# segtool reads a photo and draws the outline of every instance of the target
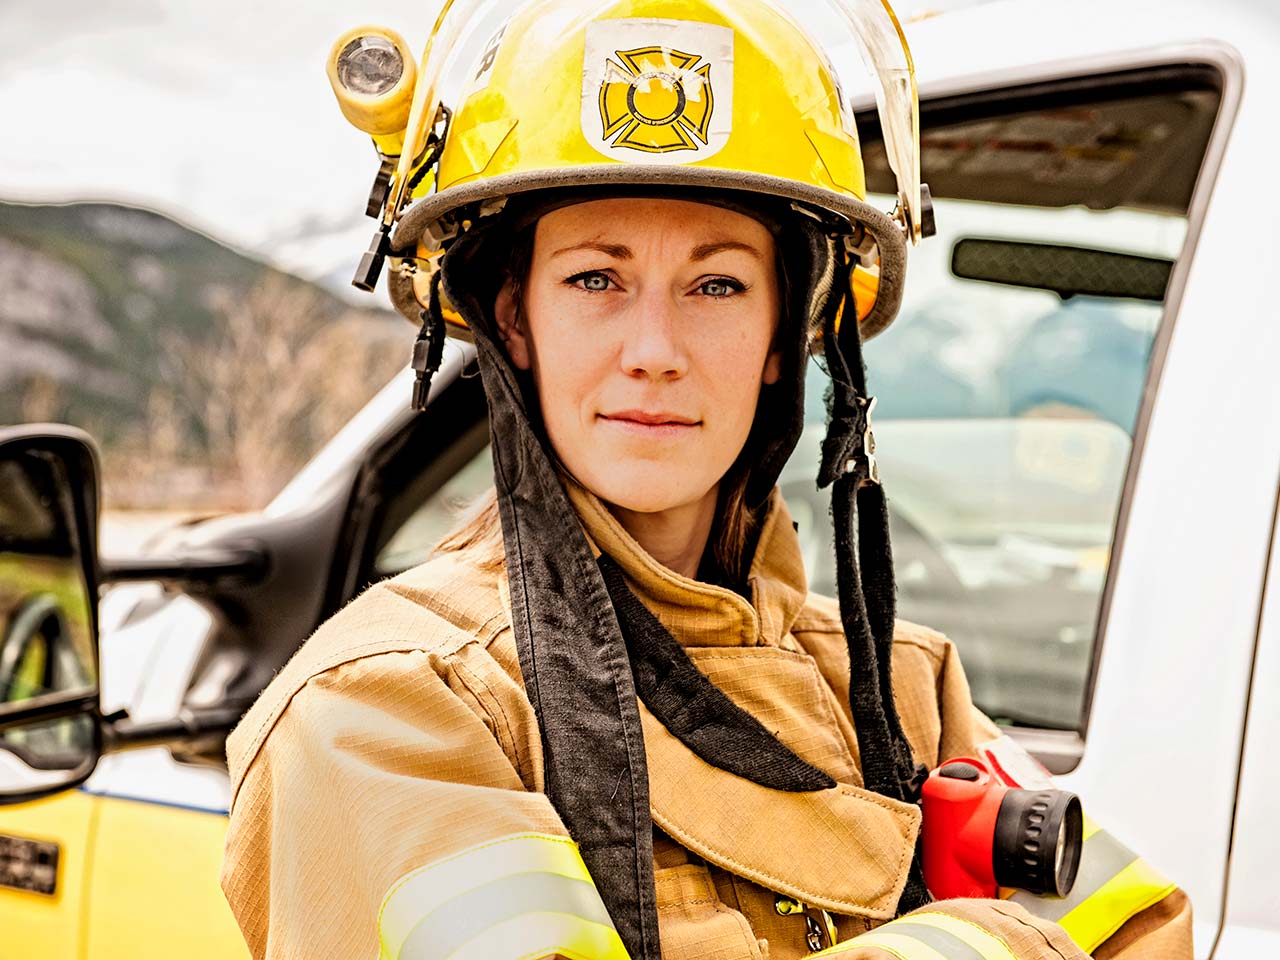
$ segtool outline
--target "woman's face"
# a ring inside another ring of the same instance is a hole
[[[558,458],[577,480],[608,503],[636,513],[654,513],[701,502],[711,495],[744,446],[753,421],[761,385],[779,379],[780,356],[771,349],[781,307],[772,234],[755,219],[723,208],[688,201],[627,198],[586,202],[554,211],[538,220],[521,310],[509,285],[499,296],[495,312],[512,361],[519,369],[532,370],[549,439]]]

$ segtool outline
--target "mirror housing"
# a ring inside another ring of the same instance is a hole
[[[1163,302],[1173,266],[1173,260],[1068,245],[969,237],[957,240],[952,249],[951,271],[958,278],[1051,291],[1065,300],[1078,295],[1111,298],[1122,298]]]
[[[21,803],[78,786],[93,772],[103,748],[98,652],[98,564],[99,474],[97,452],[88,434],[69,426],[42,424],[0,429],[0,804]]]

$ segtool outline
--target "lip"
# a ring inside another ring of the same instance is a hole
[[[630,409],[598,415],[603,419],[611,421],[629,422],[645,426],[697,426],[701,421],[674,413],[663,411],[649,411]]]
[[[637,410],[623,410],[597,415],[601,421],[613,428],[635,437],[654,439],[669,439],[689,435],[700,427],[701,421],[670,412]]]

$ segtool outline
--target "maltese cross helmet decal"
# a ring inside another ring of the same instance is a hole
[[[732,127],[733,87],[733,30],[713,24],[647,18],[604,20],[589,24],[586,33],[581,109],[583,134],[592,147],[607,156],[615,157],[621,152],[632,152],[636,162],[669,162],[681,163],[714,155],[727,143]]]

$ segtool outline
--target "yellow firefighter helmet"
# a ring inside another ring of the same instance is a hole
[[[368,211],[381,222],[355,283],[371,290],[385,258],[391,258],[391,299],[413,320],[428,303],[434,260],[451,239],[516,194],[547,188],[604,185],[700,187],[764,193],[831,214],[846,228],[843,246],[856,267],[850,287],[865,338],[888,326],[900,302],[907,246],[929,232],[929,198],[920,185],[917,104],[913,64],[889,0],[830,0],[831,10],[848,24],[849,41],[831,53],[862,57],[874,77],[888,160],[898,179],[898,207],[891,216],[868,204],[858,135],[848,103],[827,53],[776,3],[765,0],[539,0],[516,5],[469,64],[457,64],[459,43],[477,3],[447,1],[415,72],[401,37],[378,27],[359,28],[339,38],[330,57],[329,75],[347,118],[375,138],[383,164]],[[447,70],[461,81],[446,104],[442,80]],[[414,84],[411,109],[405,110],[407,85]],[[462,321],[446,311],[453,327]]]

